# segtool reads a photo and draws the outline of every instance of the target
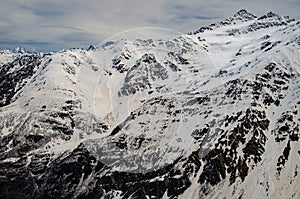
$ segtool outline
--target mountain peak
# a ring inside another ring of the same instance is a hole
[[[271,18],[280,19],[284,18],[282,16],[272,11],[271,11],[266,14],[258,18],[259,20],[264,19]]]
[[[284,24],[289,23],[293,21],[295,21],[295,19],[288,16],[281,16],[281,15],[276,13],[272,11],[271,11],[266,14],[259,17],[258,20],[266,21],[270,21],[282,23]]]
[[[96,48],[92,45],[91,44],[87,50],[88,51],[95,50]]]
[[[277,16],[282,17],[280,15],[272,11],[271,11],[267,13],[266,16],[271,17],[279,17]]]
[[[247,14],[252,14],[250,13],[245,9],[240,9],[242,10],[239,10],[236,14],[240,15]]]
[[[249,12],[245,9],[242,9],[238,11],[234,16],[236,18],[240,18],[248,20],[251,20],[256,18],[258,17],[253,14]]]
[[[20,47],[17,47],[11,51],[14,53],[18,53],[23,54],[27,52],[28,51],[24,48]]]

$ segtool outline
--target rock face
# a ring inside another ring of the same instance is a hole
[[[299,186],[300,148],[299,132],[300,116],[300,22],[271,12],[258,17],[242,9],[233,16],[219,23],[203,27],[193,33],[166,40],[142,40],[109,42],[103,46],[87,50],[68,50],[50,54],[39,54],[21,53],[12,55],[8,52],[0,54],[3,58],[0,70],[0,198],[273,198],[300,198]]]

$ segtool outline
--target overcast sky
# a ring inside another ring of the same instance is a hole
[[[233,0],[156,0],[158,1],[140,0],[32,0],[0,0],[0,48],[14,48],[19,46],[38,51],[60,50],[66,48],[86,48],[91,44],[96,45],[104,41],[115,39],[116,34],[120,37],[126,37],[127,34],[150,36],[158,32],[165,34],[177,34],[189,32],[197,29],[202,26],[218,21],[231,16],[239,10],[243,8],[254,14],[259,16],[270,11],[300,19],[300,0]]]

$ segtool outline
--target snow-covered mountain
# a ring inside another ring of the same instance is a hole
[[[0,51],[0,66],[1,66],[7,63],[11,62],[23,54],[26,54],[26,50],[22,48],[18,47],[12,50],[5,49],[1,50]]]
[[[242,10],[222,22],[203,27],[196,31],[168,40],[122,40],[109,42],[100,47],[86,50],[76,49],[47,54],[15,53],[1,50],[0,87],[0,198],[300,198],[298,170],[300,166],[299,114],[300,98],[300,22],[271,12],[259,17]]]

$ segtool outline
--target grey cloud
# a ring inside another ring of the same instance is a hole
[[[34,48],[40,50],[57,50],[61,48],[80,47],[84,48],[90,44],[97,44],[109,37],[126,30],[144,27],[149,27],[154,26],[172,29],[179,32],[189,32],[197,29],[201,26],[216,22],[231,16],[241,8],[245,8],[257,15],[263,14],[271,10],[277,12],[282,15],[289,15],[296,18],[300,18],[299,10],[300,6],[299,1],[291,0],[282,1],[276,0],[271,1],[267,0],[255,0],[251,1],[239,0],[230,0],[226,1],[216,0],[207,1],[199,0],[187,0],[183,1],[175,0],[163,0],[154,2],[146,0],[112,0],[108,1],[104,0],[67,0],[61,1],[39,0],[12,0],[8,1],[1,1],[0,6],[0,48],[14,48],[17,46]]]
[[[84,29],[76,27],[67,26],[59,25],[42,25],[44,26],[40,26],[44,28],[57,29],[57,28],[60,29],[66,29],[78,31],[84,31]]]

